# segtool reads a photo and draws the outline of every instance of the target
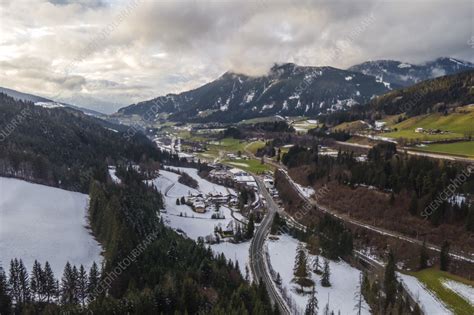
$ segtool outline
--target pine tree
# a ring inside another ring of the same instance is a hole
[[[253,237],[254,233],[255,226],[254,223],[254,217],[252,213],[249,218],[249,220],[247,226],[246,235],[246,239],[251,239]]]
[[[365,275],[364,275],[361,273],[360,272],[359,278],[359,282],[354,296],[356,303],[353,309],[357,311],[357,315],[361,315],[361,314],[363,307],[362,303],[363,297],[363,285]]]
[[[19,277],[19,263],[17,259],[15,258],[10,261],[9,278],[8,282],[10,290],[10,294],[14,303],[19,304],[21,299],[21,295]]]
[[[30,298],[29,278],[27,269],[24,265],[22,260],[20,258],[18,266],[18,277],[20,293],[20,304],[24,303],[29,302]]]
[[[331,286],[330,279],[330,272],[329,261],[330,260],[326,259],[324,261],[324,266],[321,280],[321,284],[323,287],[327,287]]]
[[[317,274],[320,274],[321,273],[319,261],[319,255],[316,255],[316,256],[313,261],[313,272]]]
[[[395,259],[392,251],[390,250],[388,257],[388,261],[385,268],[384,277],[384,285],[386,297],[386,301],[385,306],[386,308],[395,301],[396,289],[397,283],[395,271]]]
[[[77,296],[77,278],[78,276],[76,266],[72,267],[68,261],[65,266],[63,276],[61,280],[61,302],[64,304],[77,304],[78,301]]]
[[[428,267],[428,261],[429,257],[427,251],[425,240],[424,239],[422,246],[420,250],[420,256],[419,269],[424,269]]]
[[[88,291],[87,289],[88,296],[88,300],[91,301],[95,299],[96,298],[97,290],[99,286],[100,279],[100,275],[97,264],[94,261],[89,272],[88,285]]]
[[[443,271],[448,271],[449,267],[450,260],[449,255],[449,250],[450,246],[448,242],[446,240],[441,247],[440,256],[440,269]]]
[[[33,301],[38,301],[42,300],[42,296],[44,284],[44,280],[43,272],[41,266],[41,264],[36,260],[35,259],[33,266],[31,274],[30,285],[31,297]]]
[[[304,285],[302,285],[308,277],[307,259],[305,251],[302,245],[300,243],[297,250],[297,254],[295,259],[294,274],[297,283],[298,283],[302,286]]]
[[[7,280],[7,278],[2,266],[0,264],[0,314],[10,314],[11,312],[11,298],[9,294],[9,286]]]
[[[77,288],[77,293],[78,299],[82,306],[84,306],[88,296],[87,291],[88,293],[88,280],[87,273],[84,267],[81,263],[78,275]]]
[[[54,299],[57,295],[58,294],[56,285],[56,281],[52,270],[48,261],[46,261],[45,264],[43,273],[44,277],[44,285],[43,290],[45,298],[48,303]]]
[[[316,295],[316,290],[314,285],[313,287],[310,299],[308,301],[305,311],[305,315],[317,315],[318,305],[318,301]]]
[[[180,205],[180,201],[178,197],[176,200],[176,205]]]

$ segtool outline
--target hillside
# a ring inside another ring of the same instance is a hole
[[[446,75],[456,74],[457,73],[474,69],[474,64],[452,58],[447,58],[443,57],[438,59],[421,64],[413,64],[391,60],[386,60],[368,61],[351,67],[347,70],[358,72],[376,77],[378,81],[390,83],[391,88],[407,87],[426,80]]]
[[[380,95],[390,90],[383,82],[377,82],[375,78],[359,73],[328,67],[305,67],[292,64],[273,66],[268,75],[257,77],[250,77],[245,75],[228,72],[216,80],[194,90],[176,94],[172,94],[136,104],[120,109],[118,113],[122,115],[139,115],[143,117],[151,113],[170,113],[170,120],[181,121],[208,122],[235,122],[245,119],[275,115],[295,116],[302,115],[316,115],[320,113],[329,113],[337,110],[346,109],[356,104],[363,104],[367,102],[375,95]]]
[[[474,103],[474,92],[473,87],[474,81],[474,70],[457,74],[438,78],[426,81],[407,88],[390,92],[374,99],[369,105],[369,110],[381,112],[386,115],[391,115],[405,113],[409,116],[413,116],[438,111],[444,111],[450,108]]]
[[[426,138],[430,140],[465,138],[474,135],[474,106],[464,106],[456,108],[452,113],[435,113],[415,116],[394,124],[388,124],[388,126],[396,131],[385,133],[384,136],[396,138],[402,137],[408,139],[422,139]],[[426,130],[440,130],[444,133],[436,134],[416,133],[415,128],[422,128]]]
[[[0,87],[0,93],[3,93],[17,100],[32,102],[36,105],[44,107],[49,108],[65,107],[77,110],[89,115],[97,117],[103,117],[104,114],[93,110],[61,102],[54,101],[46,98],[31,94],[21,92],[16,90]]]
[[[151,141],[141,134],[130,137],[125,133],[105,128],[100,124],[98,119],[84,114],[78,111],[65,108],[56,108],[50,109],[36,106],[32,103],[16,100],[0,92],[0,149],[0,175],[16,177],[39,182],[43,184],[81,191],[86,191],[92,177],[106,177],[106,157],[113,161],[129,160],[138,162],[143,156],[159,158],[160,154]]]

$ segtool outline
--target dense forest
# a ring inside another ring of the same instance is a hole
[[[373,147],[368,154],[366,162],[357,161],[352,152],[339,152],[337,157],[323,156],[318,155],[318,147],[307,148],[299,146],[293,146],[288,153],[283,155],[282,161],[287,167],[292,168],[305,165],[310,167],[305,169],[308,182],[313,185],[319,180],[329,181],[334,180],[341,184],[353,187],[360,185],[372,186],[391,193],[393,198],[403,191],[408,192],[412,199],[409,209],[410,215],[426,217],[436,226],[442,223],[455,224],[464,224],[468,231],[474,231],[474,207],[467,202],[465,196],[471,195],[474,191],[474,179],[468,175],[473,171],[472,166],[464,164],[433,160],[422,157],[410,157],[398,153],[394,143],[383,143]],[[436,211],[430,211],[432,201],[437,199],[449,187],[451,194],[459,197],[450,199],[445,198],[436,205]]]
[[[110,130],[102,126],[97,119],[86,115],[76,110],[65,108],[57,108],[49,109],[33,105],[33,103],[20,101],[0,93],[0,175],[20,178],[52,186],[83,192],[87,192],[92,178],[106,179],[107,163],[115,163],[127,161],[139,162],[144,160],[166,158],[166,154],[158,151],[144,135],[137,133],[132,137],[125,137],[126,133]]]
[[[54,276],[49,275],[50,282],[54,283],[49,300],[36,292],[35,271],[42,270],[39,274],[44,274],[46,267],[36,266],[29,277],[25,267],[17,260],[12,261],[14,271],[18,270],[22,276],[7,280],[6,275],[0,271],[0,313],[9,314],[13,311],[17,314],[43,313],[50,314],[65,312],[76,314],[91,312],[97,314],[274,314],[273,310],[265,289],[263,285],[250,284],[241,275],[238,266],[222,255],[216,256],[202,242],[198,243],[183,237],[166,227],[157,215],[157,210],[163,206],[161,195],[153,186],[143,183],[144,176],[128,167],[120,185],[96,181],[91,185],[89,213],[93,232],[105,248],[105,262],[99,275],[96,267],[88,273],[82,268],[66,264],[61,282],[56,282]],[[14,284],[22,290],[19,299],[13,288]],[[82,292],[84,286],[89,288]]]

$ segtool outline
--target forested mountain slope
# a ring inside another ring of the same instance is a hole
[[[75,110],[64,108],[57,108],[49,109],[34,105],[33,103],[20,101],[0,93],[0,175],[17,177],[53,186],[80,191],[87,191],[91,178],[104,178],[106,174],[106,159],[113,161],[133,161],[138,162],[143,156],[159,158],[160,153],[153,144],[144,136],[138,133],[132,137],[125,134],[102,127],[97,118],[91,117]]]
[[[170,113],[170,119],[180,121],[211,122],[234,122],[244,119],[273,115],[293,116],[298,115],[315,115],[349,108],[356,104],[363,104],[369,101],[373,96],[382,94],[390,90],[383,82],[377,82],[374,77],[355,72],[328,67],[306,67],[290,64],[275,65],[267,75],[254,77],[228,72],[216,80],[196,89],[178,94],[171,94],[129,106],[119,110],[119,115],[137,115],[144,116],[150,113]]]

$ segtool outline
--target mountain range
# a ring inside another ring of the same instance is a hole
[[[376,77],[378,81],[389,82],[392,88],[406,87],[430,79],[438,77],[457,73],[472,69],[474,68],[474,64],[469,62],[459,60],[452,58],[447,58],[443,57],[438,59],[421,64],[413,64],[391,60],[381,60],[365,62],[348,68],[348,70],[362,73]]]
[[[441,76],[462,72],[474,68],[474,64],[452,58],[439,58],[432,61],[417,65],[390,60],[371,61],[352,66],[346,70],[329,67],[317,67],[301,66],[291,63],[273,66],[267,75],[256,77],[230,72],[226,73],[216,80],[195,89],[177,94],[170,94],[122,108],[117,113],[123,116],[138,115],[147,119],[158,120],[163,117],[175,121],[200,122],[235,122],[245,119],[275,115],[290,116],[316,116],[350,108],[354,105],[367,103],[376,96],[423,81]]]
[[[233,122],[245,119],[265,116],[278,115],[292,116],[299,115],[312,115],[344,109],[360,103],[365,103],[375,96],[389,91],[388,85],[382,82],[378,82],[375,77],[356,72],[327,67],[304,67],[290,63],[274,66],[266,76],[252,77],[246,75],[228,72],[216,80],[193,90],[177,94],[170,94],[123,108],[118,111],[120,115],[146,115],[154,105],[158,105],[159,113],[170,113],[170,120],[201,122]]]

